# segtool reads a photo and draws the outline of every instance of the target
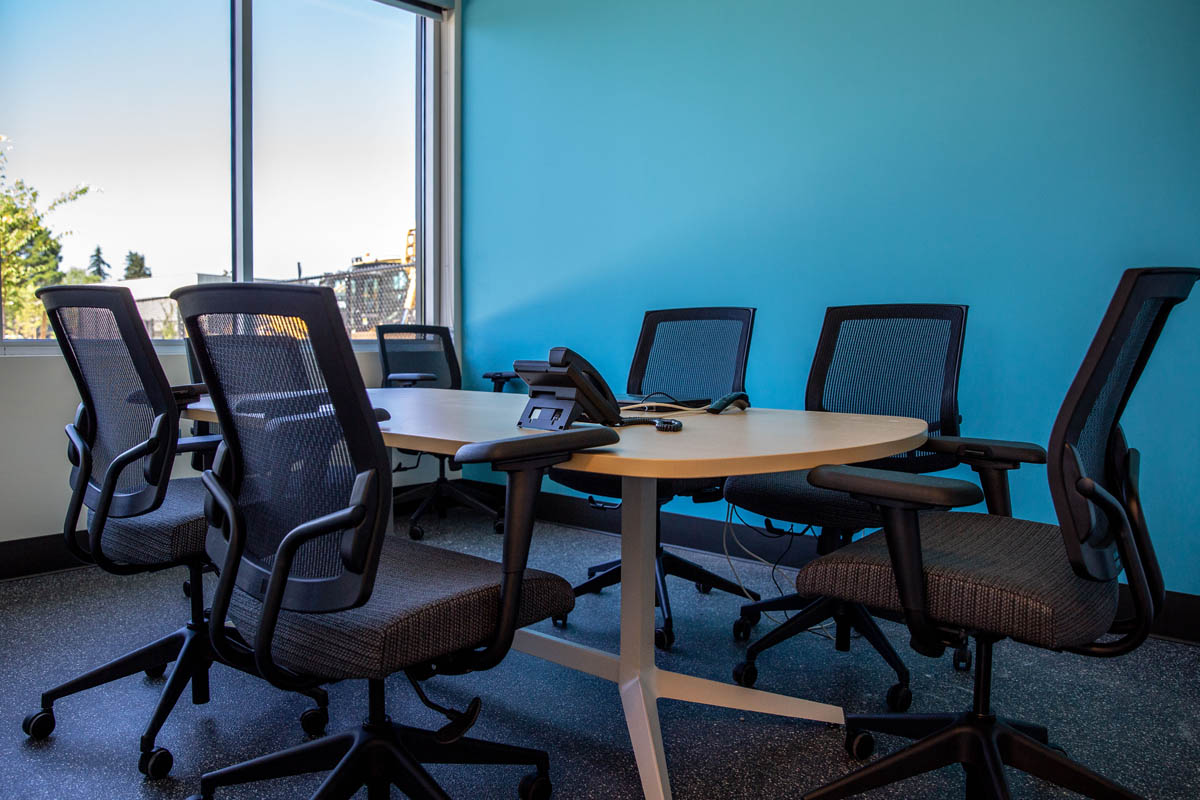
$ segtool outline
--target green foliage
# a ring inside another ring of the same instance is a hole
[[[126,280],[151,277],[150,269],[146,266],[144,255],[133,251],[129,251],[126,256],[124,278]]]
[[[50,335],[41,304],[33,294],[39,287],[63,281],[66,276],[60,269],[61,257],[61,238],[69,232],[54,233],[46,223],[46,217],[57,208],[87,194],[89,187],[80,186],[53,199],[43,210],[38,208],[39,192],[20,180],[9,183],[6,176],[7,154],[0,148],[0,296],[3,302],[4,336],[20,338],[40,338]]]
[[[76,267],[71,267],[64,273],[60,283],[73,285],[82,284],[91,284],[100,283],[102,279],[87,269]]]
[[[99,281],[107,280],[108,276],[109,263],[103,257],[101,247],[97,245],[89,260],[88,271]]]

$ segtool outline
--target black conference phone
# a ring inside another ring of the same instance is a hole
[[[547,361],[514,361],[513,370],[528,384],[530,398],[517,426],[549,430],[564,430],[577,421],[590,422],[612,427],[641,424],[653,424],[658,431],[675,432],[682,430],[683,423],[675,419],[647,417],[621,417],[621,408],[608,385],[596,368],[581,356],[568,348],[551,348]]]
[[[619,406],[610,388],[596,368],[580,355],[565,347],[551,348],[547,361],[516,360],[512,369],[528,384],[530,399],[517,426],[549,430],[564,430],[576,421],[591,422],[612,427],[624,424]]]

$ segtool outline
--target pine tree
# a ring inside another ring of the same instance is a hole
[[[102,255],[101,247],[98,244],[90,258],[87,270],[90,274],[103,281],[108,278],[108,270],[110,266],[105,260]]]
[[[151,277],[150,269],[146,266],[144,255],[133,251],[129,251],[126,256],[124,278],[126,280]]]

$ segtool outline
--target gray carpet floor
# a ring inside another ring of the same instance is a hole
[[[310,702],[218,664],[212,672],[212,702],[191,706],[186,693],[158,739],[176,758],[170,778],[148,781],[136,770],[137,741],[163,683],[139,675],[57,702],[55,734],[43,742],[29,742],[19,729],[22,716],[38,707],[40,691],[179,627],[188,613],[179,570],[128,578],[88,568],[0,583],[0,798],[40,799],[119,798],[177,799],[196,792],[198,774],[304,741],[297,719]],[[1200,798],[1200,648],[1154,639],[1130,656],[1109,660],[1050,653],[1008,642],[997,645],[993,703],[1006,716],[1041,721],[1071,756],[1150,798]],[[476,695],[484,709],[471,735],[548,750],[557,798],[639,798],[636,770],[614,685],[514,652],[492,672],[430,680],[426,688],[436,701],[462,708]],[[842,748],[842,731],[833,726],[664,700],[659,713],[676,798],[793,798],[855,767]],[[821,635],[807,634],[760,657],[758,688],[843,705],[848,711],[882,711],[884,692],[895,678],[864,642],[841,654]],[[723,594],[700,595],[690,583],[671,579],[677,638],[673,652],[658,655],[661,667],[727,682],[744,649],[729,633],[740,601]],[[530,563],[578,581],[588,565],[616,557],[619,543],[612,535],[539,523]],[[903,627],[881,623],[913,671],[914,712],[967,709],[973,679],[952,669],[949,657],[934,661],[909,651]],[[615,588],[580,599],[565,631],[539,626],[576,641],[616,651],[619,593]],[[431,767],[431,771],[454,798],[513,798],[522,767]],[[497,558],[501,541],[482,518],[453,510],[447,519],[426,524],[426,543]],[[864,796],[880,798],[962,797],[962,771],[951,767]],[[332,685],[330,732],[355,727],[365,714],[365,682]],[[389,680],[389,714],[397,721],[436,728],[445,720],[419,705],[402,675]],[[224,799],[307,797],[321,778],[310,776],[219,791]],[[1010,770],[1014,797],[1049,798],[1074,796]],[[738,561],[745,584],[768,595],[776,593],[767,567]],[[729,574],[724,556],[685,553],[711,570]],[[877,753],[894,752],[904,741],[880,735]],[[782,570],[778,581],[787,588],[791,573]]]

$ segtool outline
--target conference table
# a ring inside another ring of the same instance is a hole
[[[621,427],[619,444],[575,454],[562,468],[622,477],[619,650],[616,654],[529,629],[518,630],[514,649],[616,683],[645,797],[649,800],[666,800],[672,796],[658,719],[657,699],[671,699],[838,724],[845,722],[841,707],[724,683],[657,668],[653,640],[655,625],[656,484],[659,479],[705,478],[804,469],[826,464],[847,464],[879,458],[914,449],[925,442],[927,427],[923,420],[899,417],[753,408],[716,415],[703,413],[680,416],[685,428],[678,432],[660,432],[650,425]],[[386,446],[452,456],[464,444],[523,435],[516,423],[528,399],[525,395],[423,388],[368,389],[373,407],[385,409],[391,417],[379,424]],[[208,396],[188,407],[184,415],[196,420],[217,421]]]

